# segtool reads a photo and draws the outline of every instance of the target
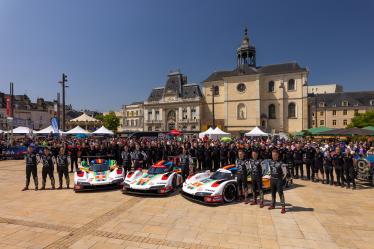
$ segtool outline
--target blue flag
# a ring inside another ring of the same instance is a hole
[[[51,121],[51,125],[53,129],[54,134],[55,133],[59,133],[58,124],[58,119],[56,118],[52,118]]]

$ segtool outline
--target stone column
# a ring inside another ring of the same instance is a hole
[[[178,110],[178,120],[177,121],[184,119],[181,117],[183,117],[182,114],[183,116],[182,111],[182,107],[179,107]]]
[[[187,108],[187,118],[188,120],[192,119],[191,114],[191,108],[189,105]]]

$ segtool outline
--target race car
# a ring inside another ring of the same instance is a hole
[[[164,195],[169,194],[178,189],[178,187],[182,185],[183,179],[182,181],[181,171],[174,162],[170,161],[166,161],[162,160],[153,165],[144,173],[141,168],[134,171],[128,172],[124,180],[123,184],[123,188],[122,192],[126,194],[130,193],[135,194]]]
[[[78,170],[74,174],[74,190],[75,192],[93,189],[99,189],[113,187],[120,187],[123,182],[123,173],[122,168],[118,166],[115,160],[94,159],[90,161],[88,160],[83,160],[80,165]]]
[[[183,184],[182,190],[181,192],[183,196],[189,199],[199,202],[207,204],[214,204],[229,203],[235,201],[237,197],[237,181],[234,173],[237,171],[235,165],[228,165],[219,169],[212,174],[208,171],[189,176]]]

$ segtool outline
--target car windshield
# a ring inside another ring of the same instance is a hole
[[[168,172],[168,168],[166,167],[152,167],[148,170],[148,174],[163,174],[167,172]]]
[[[109,170],[109,165],[105,164],[92,164],[94,165],[90,165],[90,170],[96,172],[101,172]]]
[[[217,180],[229,180],[233,178],[233,175],[231,173],[225,172],[217,171],[211,175],[210,178],[210,179]]]

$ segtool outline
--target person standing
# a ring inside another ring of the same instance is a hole
[[[333,170],[333,163],[332,152],[328,151],[325,151],[326,154],[324,158],[324,170],[326,177],[326,184],[328,184],[333,185],[334,181]]]
[[[227,145],[224,143],[223,143],[220,148],[220,166],[222,167],[228,164],[228,159],[229,151]]]
[[[33,148],[30,146],[28,146],[27,150],[27,154],[25,155],[26,173],[26,180],[25,187],[21,190],[24,191],[25,191],[29,189],[29,186],[31,174],[34,180],[35,190],[36,191],[38,190],[38,186],[37,167],[37,160],[36,155],[33,151]]]
[[[75,143],[74,143],[70,149],[70,155],[71,167],[71,171],[69,172],[72,172],[78,168],[78,149]]]
[[[333,165],[335,169],[335,173],[336,177],[337,185],[338,186],[344,187],[344,174],[343,170],[344,164],[344,156],[341,152],[341,151],[340,147],[336,147],[335,152],[335,154],[333,158]]]
[[[262,169],[261,160],[258,159],[258,154],[257,150],[253,150],[251,154],[252,158],[249,161],[251,178],[252,182],[253,199],[251,203],[251,205],[256,205],[257,203],[257,193],[259,193],[260,201],[260,208],[264,208],[264,199],[262,181]]]
[[[42,186],[41,190],[45,190],[46,180],[47,176],[49,176],[51,183],[52,189],[55,189],[55,184],[54,173],[54,164],[48,147],[45,147],[44,150],[44,156],[43,154],[41,158],[42,166]]]
[[[248,204],[247,194],[248,190],[247,177],[248,173],[247,172],[248,163],[249,162],[244,159],[244,153],[242,149],[241,148],[238,152],[238,158],[235,163],[237,170],[236,174],[239,198],[240,202],[243,198],[246,205],[247,204]]]
[[[300,171],[300,176],[302,180],[304,176],[303,165],[303,151],[300,147],[300,144],[296,144],[296,148],[293,153],[294,161],[295,173],[295,177],[296,179],[299,178],[299,169]]]
[[[200,142],[197,148],[197,164],[198,162],[197,169],[200,170],[204,170],[205,168],[205,149],[202,143]]]
[[[312,144],[308,143],[307,146],[304,151],[305,155],[305,161],[307,177],[307,180],[311,180],[314,181],[313,167],[315,154],[315,149],[310,145]]]
[[[126,176],[128,171],[131,170],[131,153],[127,144],[125,144],[124,149],[121,153],[122,160],[123,164],[123,174],[125,178]]]
[[[212,148],[208,145],[210,144],[206,144],[205,146],[204,155],[204,160],[205,164],[204,166],[204,170],[210,170],[211,172],[212,168]]]
[[[326,182],[325,181],[324,173],[323,162],[324,156],[319,147],[318,148],[317,146],[316,151],[314,158],[314,163],[312,169],[313,169],[312,174],[312,179],[319,181],[320,180],[319,173],[319,171],[322,177],[322,183]]]
[[[65,156],[65,149],[62,147],[61,146],[59,153],[56,158],[56,162],[58,175],[59,179],[59,185],[58,189],[62,189],[63,181],[63,176],[65,176],[66,185],[68,190],[70,188],[69,183],[70,185],[70,181],[68,169],[68,158],[66,154]]]
[[[354,157],[351,153],[351,152],[350,148],[347,148],[345,152],[344,159],[344,172],[347,185],[346,187],[347,189],[350,188],[350,184],[352,183],[352,189],[356,189],[355,176],[355,172],[354,165],[355,161]]]
[[[268,209],[270,210],[275,208],[276,200],[276,194],[277,192],[280,198],[282,208],[281,209],[281,213],[283,214],[286,212],[285,207],[285,199],[283,191],[283,180],[285,177],[287,172],[286,165],[280,160],[279,156],[279,152],[277,148],[272,149],[272,160],[269,162],[271,178],[270,180],[271,190],[272,200],[271,204]]]
[[[186,180],[189,174],[189,167],[191,162],[191,158],[187,151],[185,147],[183,147],[182,150],[182,154],[180,156],[180,162],[182,174],[183,180],[184,181]]]

